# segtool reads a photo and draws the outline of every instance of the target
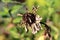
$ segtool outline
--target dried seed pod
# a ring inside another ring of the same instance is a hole
[[[35,14],[29,13],[25,13],[23,16],[23,18],[24,22],[29,24],[30,27],[31,25],[31,24],[35,23],[36,19],[35,18]]]
[[[34,14],[34,10],[36,13],[36,9],[39,7],[35,8],[37,7],[33,7],[32,12],[29,12],[28,8],[26,6],[26,13],[22,15],[23,19],[22,17],[23,21],[23,22],[26,26],[25,27],[26,32],[30,31],[29,30],[28,27],[31,27],[33,35],[34,34],[36,34],[41,28],[42,30],[41,25],[41,24],[45,25],[46,30],[49,32],[50,32],[50,27],[47,26],[49,25],[44,24],[46,23],[41,22],[42,18],[43,17],[41,17],[35,13]],[[49,33],[48,36],[50,36]]]

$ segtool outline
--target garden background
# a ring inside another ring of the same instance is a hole
[[[26,5],[31,13],[32,11],[32,9],[35,4],[35,6],[39,6],[39,7],[36,13],[43,18],[42,21],[43,22],[45,22],[49,27],[50,25],[51,30],[51,34],[53,38],[53,40],[60,40],[60,0],[0,0],[0,40],[43,40],[44,38],[44,34],[43,36],[44,30],[44,29],[41,30],[34,35],[30,32],[32,31],[30,31],[27,33],[25,32],[24,25],[21,24],[22,18],[21,16],[17,16],[17,14],[24,14],[26,12],[25,7]],[[13,17],[13,18],[10,16],[9,11],[11,8],[11,13]],[[41,26],[44,27],[44,25]]]

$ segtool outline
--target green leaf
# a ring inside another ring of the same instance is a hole
[[[19,23],[21,21],[22,17],[18,17],[14,19],[13,22],[14,23]]]
[[[7,13],[8,13],[8,8],[4,7],[3,8],[4,12]]]
[[[17,13],[22,6],[18,5],[16,5],[12,7],[12,12],[10,13]]]
[[[19,33],[18,35],[16,27],[12,27],[14,28],[11,28],[9,32],[10,32],[11,37],[15,38],[19,38]]]
[[[31,11],[34,4],[34,0],[27,0],[26,3],[26,4],[28,7],[29,11]]]
[[[11,0],[2,0],[2,2],[9,2],[13,0]]]

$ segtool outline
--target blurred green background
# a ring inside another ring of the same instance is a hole
[[[33,35],[30,30],[27,34],[25,31],[24,26],[26,25],[21,25],[22,18],[23,17],[19,16],[16,15],[20,13],[23,14],[26,12],[25,7],[26,5],[31,13],[32,11],[33,5],[38,6],[39,6],[38,11],[37,9],[37,14],[41,16],[43,18],[42,21],[43,22],[47,23],[48,26],[50,26],[52,31],[51,30],[51,34],[53,38],[53,40],[60,40],[60,0],[0,0],[0,40],[44,40],[44,35],[43,37],[44,31],[44,29],[40,30],[37,34]],[[13,11],[11,11],[13,18],[11,18],[9,14],[9,10],[11,9]],[[13,19],[13,22],[12,20]],[[12,22],[11,23],[11,21],[12,21]],[[43,25],[42,26],[43,28]],[[31,28],[30,27],[30,29],[31,29]]]

